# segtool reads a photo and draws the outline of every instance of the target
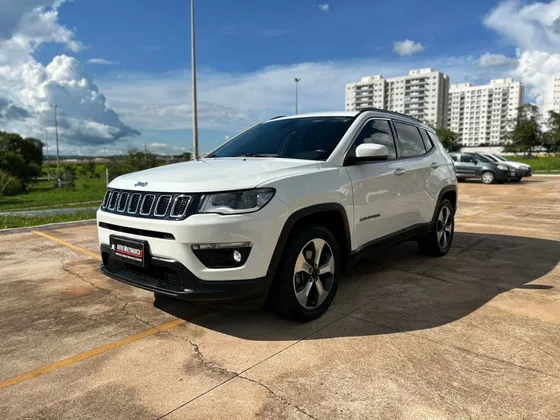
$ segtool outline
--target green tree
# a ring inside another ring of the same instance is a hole
[[[189,152],[185,152],[179,155],[177,155],[174,157],[180,159],[184,161],[188,161],[192,160],[192,154]]]
[[[96,176],[96,166],[94,162],[93,161],[89,161],[81,165],[80,173],[81,175],[86,176],[91,179],[95,178]]]
[[[0,132],[0,150],[4,151],[13,152],[21,156],[24,160],[26,164],[34,164],[40,167],[43,162],[43,148],[44,144],[39,140],[32,138],[22,138],[19,134],[13,133]]]
[[[20,192],[23,188],[21,181],[17,178],[11,175],[7,171],[0,170],[0,196],[4,196],[16,194]]]
[[[26,184],[30,182],[34,176],[40,175],[40,168],[35,164],[27,164],[21,155],[11,151],[0,150],[0,169],[15,177],[20,180],[22,184]]]
[[[111,180],[121,175],[152,168],[159,165],[156,155],[147,151],[140,151],[136,149],[131,149],[123,158],[114,160],[108,163],[109,175]]]
[[[71,187],[75,186],[75,181],[77,178],[77,172],[75,166],[70,164],[67,164],[62,166],[62,171],[61,178],[64,186],[71,186]]]
[[[518,114],[516,118],[508,123],[514,128],[508,135],[511,144],[505,147],[506,151],[522,152],[526,156],[530,156],[538,147],[543,145],[543,137],[539,122],[539,107],[533,104],[525,104],[518,108]]]
[[[560,152],[560,113],[553,111],[549,111],[549,115],[547,119],[546,124],[548,130],[543,134],[543,146],[547,152],[551,153],[555,153]]]
[[[458,134],[446,128],[436,128],[436,134],[440,141],[444,147],[448,152],[455,152],[460,150],[461,146],[458,140]]]

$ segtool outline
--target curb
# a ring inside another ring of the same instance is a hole
[[[0,229],[0,236],[12,234],[29,232],[40,229],[45,230],[60,228],[64,228],[80,226],[96,225],[96,219],[90,219],[88,220],[54,223],[42,225],[25,227],[4,229]]]

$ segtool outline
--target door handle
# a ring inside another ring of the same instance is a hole
[[[438,163],[434,162],[432,164],[431,162],[431,167],[434,169],[438,168],[440,165]]]
[[[394,175],[395,175],[399,176],[404,174],[406,173],[406,169],[402,168],[398,168],[394,170]]]

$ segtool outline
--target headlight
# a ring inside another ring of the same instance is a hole
[[[254,212],[259,210],[267,204],[274,196],[275,190],[270,188],[263,188],[250,190],[211,194],[206,195],[199,209],[199,213],[240,214]]]
[[[500,164],[496,166],[498,167],[498,169],[507,171],[508,169],[509,171],[509,167],[505,165],[501,164]]]

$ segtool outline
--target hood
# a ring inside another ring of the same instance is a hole
[[[503,163],[511,166],[517,169],[517,168],[524,167],[529,167],[530,169],[530,165],[524,163],[511,161],[507,161],[503,162]]]
[[[118,177],[108,185],[112,188],[158,192],[188,192],[192,193],[226,191],[254,188],[267,181],[293,174],[316,170],[320,169],[320,163],[316,161],[274,158],[215,158],[191,161],[168,165],[128,174]]]

